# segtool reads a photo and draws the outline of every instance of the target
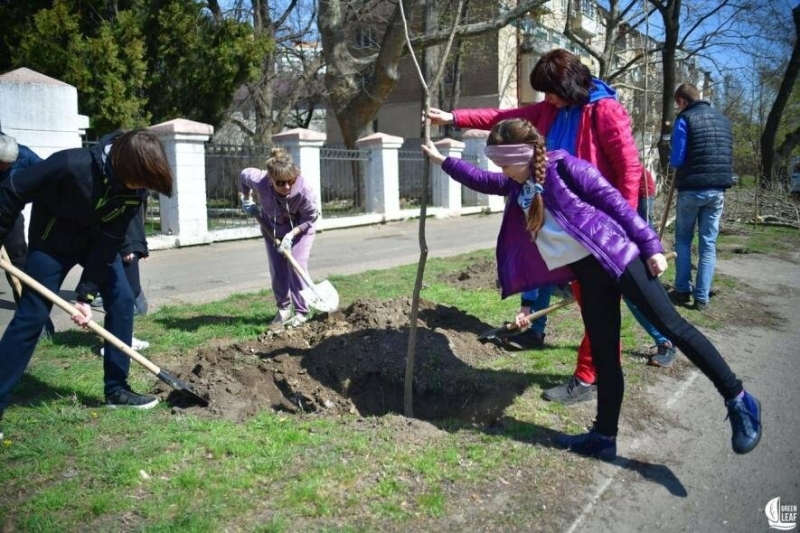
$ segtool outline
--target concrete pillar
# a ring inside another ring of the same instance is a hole
[[[208,231],[205,161],[205,144],[213,133],[213,126],[183,119],[174,120],[151,126],[151,130],[156,133],[164,146],[173,174],[174,182],[172,199],[160,194],[160,211],[162,232],[167,235],[174,235],[176,246],[184,246],[211,243],[211,238]]]
[[[327,137],[324,133],[317,132],[301,128],[296,128],[273,135],[273,142],[287,149],[292,157],[294,164],[301,169],[301,174],[317,194],[318,210],[322,216],[321,189],[320,150]]]
[[[89,124],[88,117],[78,114],[78,95],[75,87],[27,68],[20,68],[0,75],[0,128],[7,134],[16,138],[17,142],[27,146],[43,158],[49,157],[52,153],[69,148],[82,147],[82,136]]]
[[[430,177],[432,185],[432,205],[441,208],[449,214],[456,215],[460,214],[462,203],[462,185],[449,177],[438,165],[431,164],[430,167]],[[446,157],[461,158],[465,147],[465,143],[447,138],[434,143],[441,154]]]
[[[403,143],[403,138],[381,133],[376,133],[357,140],[356,144],[358,148],[369,151],[369,160],[366,173],[365,183],[366,213],[378,213],[392,216],[400,212],[399,185],[399,150]]]
[[[493,164],[485,155],[484,150],[489,131],[472,129],[464,132],[462,138],[465,145],[465,154],[469,154],[477,158],[477,166],[483,169],[489,170],[493,172],[500,172],[500,168]],[[500,211],[504,210],[505,200],[503,197],[495,195],[488,195],[481,193],[476,193],[477,197],[477,205],[488,207],[490,211]]]

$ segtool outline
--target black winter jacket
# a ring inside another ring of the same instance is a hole
[[[732,186],[733,136],[730,120],[703,100],[697,100],[685,108],[679,115],[687,122],[687,133],[686,155],[684,164],[676,170],[676,189],[681,190],[726,189]]]
[[[26,203],[33,203],[29,232],[29,249],[71,257],[83,266],[84,270],[76,290],[78,302],[91,302],[105,283],[109,270],[108,266],[120,251],[129,225],[147,196],[147,189],[130,190],[118,181],[105,154],[108,146],[121,132],[106,135],[95,147],[69,149],[57,152],[38,165],[18,171],[0,185],[0,244],[4,241],[15,219]]]

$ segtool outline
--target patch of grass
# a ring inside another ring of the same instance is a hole
[[[496,428],[483,428],[448,420],[415,433],[403,417],[329,419],[264,412],[241,424],[171,413],[164,404],[149,412],[109,411],[102,407],[102,360],[96,355],[100,341],[79,331],[58,332],[54,342],[41,342],[3,422],[6,438],[0,445],[0,530],[37,531],[275,531],[371,531],[384,529],[424,531],[437,530],[437,521],[475,501],[490,502],[501,488],[514,484],[505,504],[515,512],[502,519],[504,524],[530,524],[543,510],[565,505],[559,483],[580,485],[585,465],[551,447],[548,430],[581,431],[592,418],[593,405],[570,409],[539,398],[546,383],[535,377],[543,375],[566,379],[572,372],[583,329],[576,306],[553,313],[548,324],[547,351],[510,353],[485,363],[489,368],[531,375],[531,385],[510,406]],[[237,342],[260,334],[275,314],[270,297],[265,292],[237,295],[205,305],[165,307],[136,321],[137,335],[154,343],[148,356],[157,361],[181,356],[199,347]],[[517,297],[501,301],[494,290],[461,291],[441,281],[440,276],[494,256],[488,251],[447,259],[428,260],[422,297],[443,305],[455,306],[493,325],[510,319],[519,307]],[[416,264],[388,270],[332,278],[345,306],[360,298],[410,297],[416,273]],[[629,386],[628,399],[658,377],[637,359],[622,358]],[[623,336],[625,347],[642,346],[648,339],[624,309]],[[785,236],[778,230],[744,240],[746,250],[768,249]],[[155,378],[134,364],[132,378],[134,387],[148,389]],[[723,291],[737,291],[736,281],[716,278]]]

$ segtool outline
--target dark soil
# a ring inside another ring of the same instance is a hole
[[[314,317],[301,328],[266,332],[253,341],[226,346],[201,349],[173,373],[188,383],[192,390],[211,401],[208,409],[197,409],[186,395],[161,386],[158,392],[171,394],[168,401],[178,409],[187,408],[225,419],[244,420],[265,409],[297,413],[380,415],[403,412],[404,387],[409,334],[410,298],[389,301],[361,300],[338,312]],[[502,415],[503,410],[526,385],[524,377],[514,380],[502,375],[492,376],[478,370],[480,361],[497,356],[502,352],[496,345],[478,342],[477,335],[493,327],[457,309],[424,301],[420,302],[417,331],[414,382],[414,415],[422,419],[456,418],[479,423],[491,423]]]
[[[189,384],[193,391],[210,400],[207,408],[198,407],[189,396],[158,382],[157,392],[177,410],[190,410],[198,415],[242,421],[263,410],[336,416],[346,413],[368,416],[404,413],[404,388],[409,337],[410,298],[388,300],[360,300],[335,313],[318,315],[299,329],[266,331],[254,340],[238,344],[199,349],[192,357],[176,361],[175,375]],[[415,417],[423,420],[454,419],[490,426],[503,416],[503,411],[530,383],[524,374],[482,371],[486,361],[504,352],[497,345],[478,341],[478,335],[494,327],[456,308],[439,305],[424,300],[420,302],[416,334],[413,391]],[[731,290],[719,290],[713,294],[712,304],[706,312],[709,317],[728,325],[772,326],[779,319],[761,304],[761,293],[752,287],[741,286]],[[465,290],[496,287],[496,269],[493,261],[488,259],[472,264],[462,271],[449,274],[442,280]],[[686,368],[687,363],[667,369],[671,375]]]

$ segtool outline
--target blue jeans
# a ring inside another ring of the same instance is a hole
[[[663,345],[669,342],[667,338],[663,336],[653,324],[649,322],[628,298],[622,298],[633,316],[644,330],[648,333],[657,345]],[[638,200],[637,213],[643,219],[655,230],[654,222],[652,219],[652,212],[654,201],[654,197],[648,197],[640,196]]]
[[[637,208],[637,212],[641,218],[645,220],[653,229],[656,229],[654,223],[652,216],[653,213],[654,197],[646,197],[640,196],[638,200]]]
[[[533,313],[549,307],[553,289],[553,285],[547,285],[536,289],[528,290],[522,294],[522,299],[531,302],[531,309]],[[534,320],[531,324],[531,330],[539,334],[544,334],[547,321],[547,314]]]
[[[622,298],[633,316],[644,330],[648,333],[657,345],[672,344],[652,323],[647,320],[641,312],[626,296]]]
[[[675,248],[677,252],[675,282],[675,290],[684,293],[692,293],[696,302],[707,303],[709,299],[716,261],[716,242],[719,232],[719,227],[724,205],[724,190],[689,190],[678,192],[675,225]],[[698,229],[698,259],[696,279],[693,285],[691,273],[691,246],[696,225]]]
[[[53,303],[33,290],[25,289],[14,316],[0,340],[0,412],[10,403],[11,391],[21,378],[33,354],[43,326],[48,320]],[[124,274],[119,254],[111,265],[106,283],[101,289],[106,314],[104,324],[108,331],[130,346],[132,338],[133,320],[133,295]],[[77,257],[54,255],[38,250],[31,250],[27,257],[26,273],[51,291],[57,294],[67,274],[78,262]],[[106,395],[127,387],[127,380],[130,364],[129,357],[106,341],[104,348],[104,391]]]

